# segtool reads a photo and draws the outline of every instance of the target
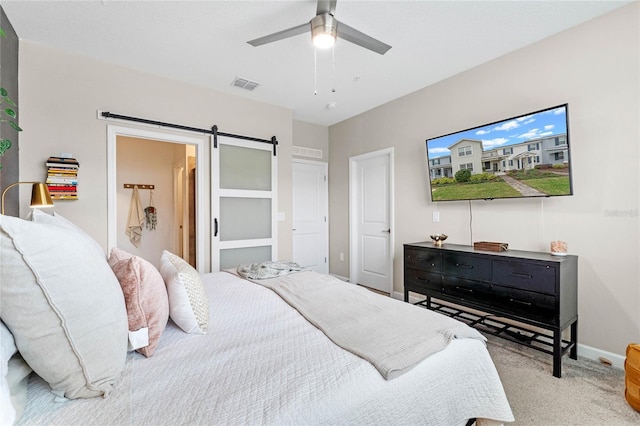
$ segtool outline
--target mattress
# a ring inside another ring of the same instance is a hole
[[[432,355],[405,374],[392,380],[385,380],[370,363],[338,347],[271,290],[224,272],[203,275],[210,306],[209,330],[206,335],[188,335],[169,322],[153,357],[147,358],[135,352],[129,353],[125,369],[112,394],[105,399],[68,400],[54,396],[46,383],[34,375],[30,378],[27,408],[18,424],[100,425],[301,424],[406,424],[451,425],[464,424],[468,418],[492,419],[500,423],[513,421],[513,416],[497,373],[483,342],[476,339],[454,339],[446,349]]]

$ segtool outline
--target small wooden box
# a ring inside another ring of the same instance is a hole
[[[473,246],[475,250],[491,251],[498,252],[504,251],[508,250],[508,243],[493,242],[481,241],[479,242],[474,242]]]

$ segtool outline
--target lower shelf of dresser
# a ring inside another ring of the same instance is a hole
[[[571,335],[570,340],[562,339],[562,330],[546,330],[542,332],[517,325],[517,321],[506,320],[494,314],[475,311],[471,312],[461,307],[438,300],[434,302],[432,298],[428,296],[425,300],[415,303],[429,309],[457,319],[485,333],[499,337],[531,348],[549,354],[553,356],[553,376],[561,378],[561,358],[568,352],[570,358],[577,359],[577,320],[571,324]]]

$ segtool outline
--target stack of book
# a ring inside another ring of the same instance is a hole
[[[77,194],[77,175],[79,164],[75,158],[65,157],[49,157],[46,164],[48,170],[48,174],[46,182],[52,199],[78,199]]]

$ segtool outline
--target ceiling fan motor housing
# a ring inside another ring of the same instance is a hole
[[[317,47],[331,47],[335,42],[337,35],[337,31],[338,21],[329,13],[323,13],[318,15],[317,15],[310,21],[312,40]]]

